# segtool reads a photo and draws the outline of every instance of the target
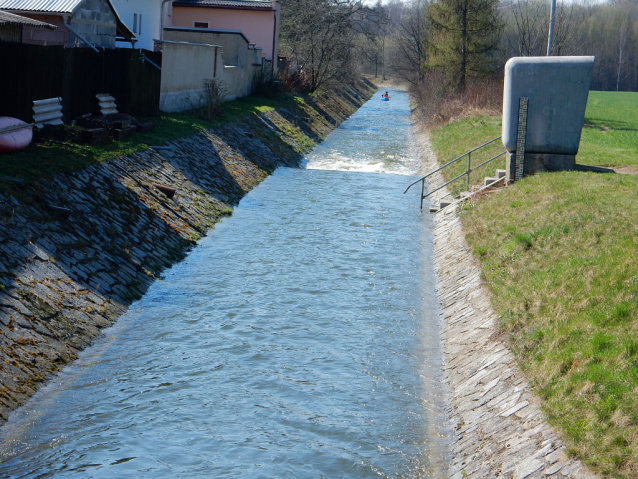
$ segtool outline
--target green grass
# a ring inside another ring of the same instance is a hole
[[[638,176],[633,175],[560,172],[541,174],[527,178],[499,192],[493,193],[470,205],[462,213],[463,225],[470,245],[479,261],[503,330],[508,333],[511,348],[543,402],[543,407],[548,417],[561,433],[572,452],[604,477],[638,478],[638,276]],[[638,125],[638,94],[591,92],[587,111],[587,123],[592,126],[583,133],[578,163],[611,166],[638,164],[636,132]],[[464,121],[433,133],[433,138],[474,138],[476,127]],[[443,141],[433,141],[437,155],[452,156]],[[485,119],[495,134],[498,119]],[[599,156],[594,152],[609,149],[607,158]]]
[[[577,162],[583,164],[597,166],[615,166],[638,165],[638,93],[632,92],[590,92],[585,118],[585,127],[582,133]]]
[[[585,119],[585,126],[582,131],[577,163],[590,166],[619,167],[631,165],[638,166],[638,92],[603,92],[591,91],[589,95]],[[480,117],[468,118],[433,131],[431,137],[432,145],[439,157],[439,162],[443,164],[492,139],[501,135],[501,116],[496,117]],[[480,184],[485,176],[493,176],[495,168],[505,168],[505,160],[500,158],[470,174],[471,184]],[[502,142],[498,141],[472,155],[472,168],[504,150]],[[467,170],[467,157],[443,171],[446,179],[450,180]],[[453,183],[451,190],[454,195],[465,189],[466,176]]]
[[[431,139],[432,145],[438,156],[439,162],[443,164],[456,158],[488,141],[501,135],[501,117],[475,117],[462,120],[432,132]],[[501,142],[499,139],[493,143],[471,154],[471,164],[473,168],[505,150]],[[470,174],[470,185],[482,183],[484,176],[494,176],[494,169],[505,168],[505,158],[501,156]],[[468,163],[468,156],[461,159],[443,171],[445,178],[449,180],[467,171]],[[455,195],[466,190],[467,176],[463,176],[451,185],[450,191]]]
[[[242,98],[226,103],[222,118],[218,121],[210,122],[201,119],[192,112],[165,114],[144,119],[154,121],[156,125],[153,131],[142,133],[137,133],[125,141],[114,141],[104,145],[95,146],[79,145],[81,149],[49,142],[37,144],[33,143],[26,149],[20,152],[0,155],[0,175],[21,178],[28,182],[45,180],[59,173],[66,173],[78,170],[100,161],[144,150],[151,146],[160,146],[171,140],[192,135],[200,131],[210,129],[228,123],[235,122],[248,115],[262,113],[283,107],[294,110],[300,108],[299,104],[292,95],[283,95],[278,99],[270,99],[252,96]],[[0,180],[0,188],[15,188],[15,184]]]

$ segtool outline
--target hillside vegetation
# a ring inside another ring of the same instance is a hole
[[[638,478],[638,214],[638,176],[629,174],[599,174],[587,172],[561,172],[535,175],[467,206],[461,214],[468,241],[482,265],[484,277],[492,296],[492,303],[501,318],[501,327],[527,376],[540,397],[549,420],[562,434],[571,452],[604,477]],[[638,93],[591,92],[577,163],[599,166],[625,167],[624,171],[638,171]],[[500,134],[500,119],[493,117],[467,119],[439,129],[432,134],[433,145],[442,163]]]

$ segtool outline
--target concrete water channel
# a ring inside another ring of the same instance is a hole
[[[420,165],[413,144],[407,94],[391,90],[392,101],[381,102],[379,93],[308,155],[303,169],[280,168],[242,200],[232,216],[218,224],[181,263],[169,270],[98,342],[36,394],[26,406],[14,412],[0,431],[0,477],[26,477],[281,478],[403,478],[444,477],[450,433],[444,412],[446,400],[441,371],[440,324],[434,288],[432,217],[420,214],[418,201],[402,194]]]

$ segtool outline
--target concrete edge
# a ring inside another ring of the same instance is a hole
[[[498,328],[498,318],[491,305],[489,294],[483,283],[480,265],[476,262],[467,243],[455,208],[451,207],[434,217],[434,253],[437,297],[439,303],[442,334],[443,367],[450,393],[449,419],[453,430],[451,458],[446,477],[454,479],[489,478],[501,477],[514,479],[561,478],[588,479],[597,477],[585,468],[582,462],[566,455],[566,446],[546,420],[538,399],[518,367],[515,359]],[[426,170],[431,171],[439,166],[425,131],[417,131],[415,135],[418,141],[419,155]],[[438,173],[432,176],[428,186],[431,190],[444,183],[442,175]],[[444,187],[431,201],[436,202],[449,192]]]

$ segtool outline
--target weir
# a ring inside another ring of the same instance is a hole
[[[391,91],[392,101],[381,102],[379,93],[307,157],[305,169],[281,168],[244,198],[231,217],[219,223],[183,262],[173,267],[92,347],[41,390],[0,429],[0,477],[148,477],[231,478],[264,477],[443,477],[449,432],[445,421],[438,319],[432,252],[432,219],[401,192],[419,167],[411,146],[408,98],[404,92]]]

